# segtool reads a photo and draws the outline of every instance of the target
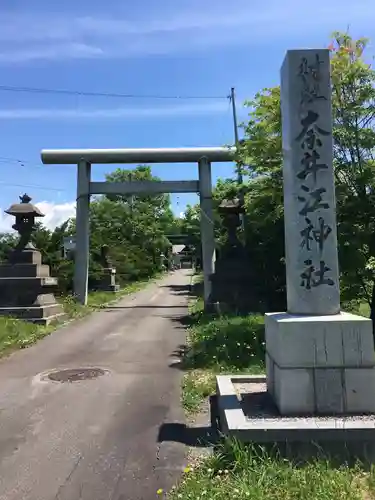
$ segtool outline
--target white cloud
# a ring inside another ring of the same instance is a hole
[[[40,108],[0,109],[0,120],[40,119],[58,120],[65,119],[69,120],[82,119],[119,119],[158,118],[180,116],[185,116],[208,115],[228,112],[229,108],[226,99],[221,100],[201,101],[188,104],[160,106],[154,107],[110,108],[97,109],[79,108],[74,109],[56,108]]]
[[[50,60],[73,59],[88,59],[102,56],[104,53],[101,48],[81,43],[60,43],[47,46],[38,46],[29,48],[23,47],[3,52],[0,52],[0,62],[9,63],[7,62],[18,63],[34,60]]]
[[[44,201],[35,204],[46,217],[43,217],[42,222],[48,229],[52,230],[64,222],[71,217],[75,217],[76,209],[76,202],[74,201],[61,204],[56,204]]]
[[[53,230],[68,219],[75,216],[75,212],[76,202],[69,202],[61,204],[56,204],[44,201],[35,204],[45,216],[45,217],[39,219],[47,229]],[[0,233],[9,232],[13,231],[12,226],[14,223],[14,217],[4,213],[3,209],[0,209]]]
[[[1,208],[0,213],[0,233],[5,233],[13,231],[12,228],[13,223],[14,225],[14,217],[4,214],[3,210]]]
[[[171,10],[158,3],[159,8],[142,12],[141,16],[135,17],[130,8],[128,13],[119,13],[110,17],[107,13],[109,9],[87,16],[78,15],[73,12],[59,12],[58,17],[55,13],[27,11],[24,7],[22,11],[2,12],[2,20],[0,62],[7,63],[11,62],[18,63],[40,59],[49,60],[100,58],[122,58],[154,54],[177,53],[208,47],[235,44],[243,48],[244,53],[251,48],[261,48],[265,42],[287,40],[296,35],[303,39],[310,38],[318,33],[326,37],[332,29],[345,29],[348,24],[360,26],[371,32],[372,20],[375,15],[375,5],[373,0],[363,0],[356,2],[349,0],[317,0],[310,6],[302,6],[300,0],[289,0],[287,4],[278,0],[263,2],[259,0],[235,0],[234,9],[229,10],[227,0],[192,0],[175,2]]]

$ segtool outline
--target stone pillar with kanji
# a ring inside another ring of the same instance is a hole
[[[265,314],[267,386],[281,414],[287,415],[302,414],[357,414],[375,412],[375,359],[371,320],[340,311],[340,297],[333,158],[330,63],[329,50],[288,50],[281,71],[281,99],[286,271],[287,295],[287,312]]]

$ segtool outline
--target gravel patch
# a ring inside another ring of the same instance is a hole
[[[289,417],[281,416],[269,393],[267,391],[266,383],[245,383],[241,382],[237,383],[234,381],[234,387],[246,419],[249,421],[263,419],[269,421],[298,422],[314,421],[317,425],[321,422],[326,422],[333,421],[337,423],[345,423],[354,422],[360,420],[368,422],[373,420],[375,424],[375,414],[340,416],[335,415],[319,416],[297,416]]]

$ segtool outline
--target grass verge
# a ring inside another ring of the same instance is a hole
[[[116,301],[125,296],[144,288],[147,284],[160,278],[161,274],[148,280],[138,281],[130,284],[122,288],[116,294],[102,291],[90,292],[88,296],[88,304],[84,306],[76,302],[72,296],[59,297],[57,300],[62,304],[65,314],[63,320],[59,320],[46,326],[35,324],[13,318],[0,316],[0,357],[6,355],[15,350],[25,348],[33,344],[42,338],[48,335],[58,327],[73,319],[82,317],[96,310],[99,310],[114,301]]]
[[[167,495],[170,500],[184,499],[219,500],[281,500],[370,500],[375,498],[375,478],[374,469],[367,473],[363,472],[360,465],[353,467],[336,467],[327,460],[321,459],[299,466],[262,449],[244,445],[237,442],[228,440],[222,444],[221,449],[212,456],[207,458],[195,467],[186,467],[182,482]]]

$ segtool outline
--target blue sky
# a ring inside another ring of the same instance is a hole
[[[95,4],[90,0],[55,2],[44,0],[1,0],[0,59],[1,85],[144,95],[210,96],[206,99],[129,99],[12,92],[0,91],[0,167],[1,211],[5,210],[24,190],[48,212],[47,224],[54,225],[74,212],[76,173],[74,166],[44,166],[40,164],[40,150],[44,148],[87,148],[213,146],[227,144],[233,141],[233,126],[229,101],[225,98],[233,85],[238,95],[239,121],[247,117],[241,103],[264,87],[279,84],[279,69],[287,49],[325,47],[329,44],[331,31],[349,29],[353,37],[372,36],[375,14],[375,0],[316,0],[310,4],[295,0],[284,2],[277,0],[203,0],[141,0],[135,3],[111,0]],[[197,177],[197,166],[188,164],[152,166],[154,173],[165,179],[192,179]],[[187,203],[197,201],[191,195],[173,196],[173,208],[177,214],[183,211]],[[214,178],[233,176],[233,167],[229,164],[216,164],[213,168]],[[93,180],[101,180],[114,166],[93,166]],[[10,221],[0,215],[0,230],[9,227]]]

